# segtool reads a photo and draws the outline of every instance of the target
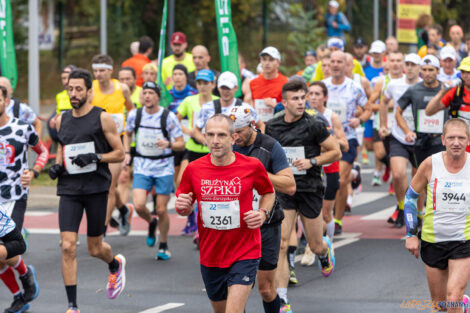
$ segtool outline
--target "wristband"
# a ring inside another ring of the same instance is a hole
[[[30,170],[34,173],[34,178],[37,178],[39,176],[39,172],[33,169]]]
[[[269,210],[268,210],[265,208],[259,208],[259,210],[264,212],[266,217],[266,220],[269,220],[270,214]]]

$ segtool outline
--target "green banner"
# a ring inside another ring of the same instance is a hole
[[[167,0],[165,0],[163,10],[162,17],[162,21],[160,33],[159,47],[158,56],[158,67],[157,82],[161,89],[161,93],[160,106],[164,107],[168,107],[173,100],[173,99],[167,88],[166,88],[162,78],[162,63],[165,56],[165,47],[166,49],[165,42],[166,35],[167,15]]]
[[[11,5],[10,0],[0,0],[0,64],[1,76],[7,77],[10,81],[13,89],[14,90],[17,84],[17,68],[13,32],[12,20]]]
[[[217,23],[218,37],[221,66],[221,72],[229,71],[235,74],[238,78],[238,83],[239,89],[235,95],[236,97],[241,96],[241,81],[238,60],[238,51],[236,34],[232,25],[231,12],[231,4],[230,0],[215,0],[216,19]]]

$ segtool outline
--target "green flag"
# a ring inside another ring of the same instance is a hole
[[[215,5],[217,25],[220,58],[221,64],[221,72],[229,71],[235,74],[238,78],[238,84],[239,88],[235,96],[237,97],[241,95],[241,82],[238,61],[238,51],[236,35],[232,24],[231,13],[231,4],[230,0],[215,0]]]
[[[168,107],[173,100],[172,96],[167,89],[162,79],[162,63],[165,56],[165,47],[166,49],[165,42],[166,33],[167,15],[167,0],[165,0],[164,3],[161,28],[160,33],[159,49],[158,56],[158,69],[157,82],[161,89],[161,93],[160,106],[164,107]]]
[[[13,34],[12,17],[10,0],[0,0],[0,58],[1,76],[7,77],[10,81],[13,89],[15,89],[17,82],[17,68],[15,50]]]

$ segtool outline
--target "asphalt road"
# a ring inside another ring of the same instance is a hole
[[[322,277],[316,264],[311,267],[304,267],[297,263],[296,272],[300,283],[288,290],[293,312],[347,313],[388,313],[431,312],[431,309],[418,308],[414,309],[403,307],[406,301],[419,301],[430,300],[422,262],[413,258],[404,247],[404,231],[391,228],[385,221],[394,204],[394,198],[386,193],[388,186],[370,187],[372,169],[364,169],[363,192],[355,197],[353,211],[344,221],[344,234],[335,239],[336,269],[329,278]],[[212,312],[205,292],[199,269],[199,256],[190,238],[178,236],[179,232],[184,224],[184,219],[177,217],[172,210],[172,223],[171,236],[168,243],[173,256],[170,261],[158,261],[154,259],[156,248],[148,248],[145,243],[145,225],[135,216],[133,222],[133,231],[129,237],[110,236],[106,238],[116,253],[121,253],[127,257],[127,287],[117,300],[108,300],[105,293],[107,274],[107,265],[87,255],[86,236],[80,235],[81,244],[78,250],[78,303],[82,313],[130,313],[146,313],[169,312],[193,313]],[[33,189],[30,197],[32,204],[25,223],[31,233],[29,239],[29,250],[23,259],[36,267],[41,290],[38,299],[31,303],[30,312],[38,313],[65,312],[67,303],[61,275],[61,261],[54,194],[40,189]],[[247,313],[263,312],[261,299],[255,288],[250,297],[246,309]],[[11,296],[4,285],[0,283],[0,309],[7,307],[11,301]]]

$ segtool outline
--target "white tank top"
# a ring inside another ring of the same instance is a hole
[[[447,241],[461,241],[470,239],[470,218],[469,214],[470,208],[470,167],[470,154],[466,152],[466,162],[460,171],[455,174],[448,172],[444,164],[443,156],[443,152],[432,155],[432,172],[430,180],[427,186],[427,198],[422,230],[422,240],[433,243]]]

